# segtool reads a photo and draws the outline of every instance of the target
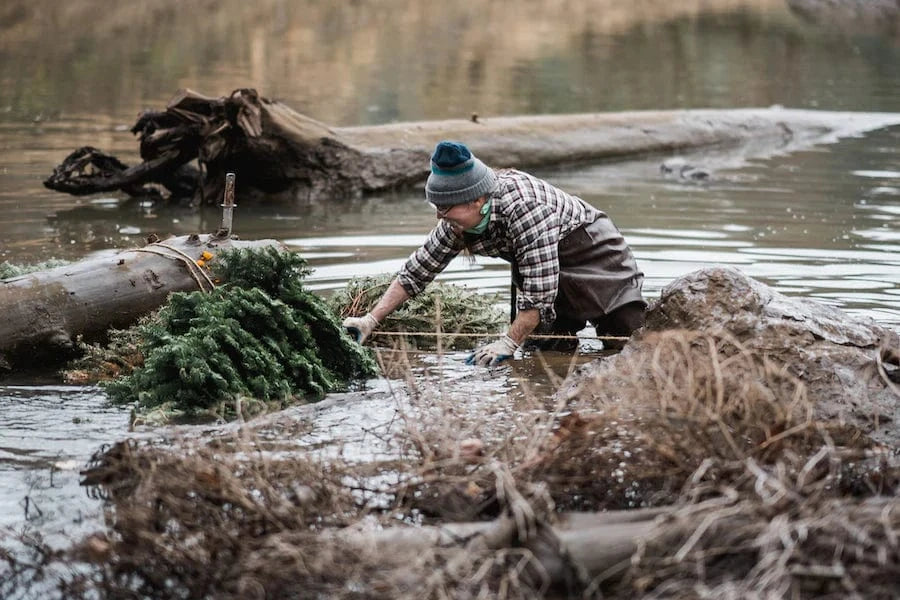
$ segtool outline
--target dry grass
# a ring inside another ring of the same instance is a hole
[[[558,510],[603,510],[665,505],[683,501],[694,501],[719,494],[724,484],[744,488],[752,483],[744,473],[748,459],[765,468],[799,469],[822,448],[833,448],[847,465],[834,484],[834,493],[877,494],[887,491],[880,468],[868,469],[878,454],[864,433],[845,424],[817,422],[813,417],[813,399],[808,398],[803,384],[785,369],[753,354],[728,337],[678,332],[651,335],[570,392],[554,406],[536,398],[535,408],[543,404],[544,411],[524,410],[529,417],[510,420],[505,439],[481,440],[481,456],[471,456],[466,428],[440,414],[429,421],[418,418],[407,434],[416,454],[410,458],[420,464],[420,476],[404,494],[419,508],[426,498],[436,507],[455,506],[462,492],[472,497],[474,505],[490,506],[490,474],[479,468],[497,461],[508,464],[518,482],[546,484]],[[449,514],[434,509],[443,519]]]
[[[646,338],[612,361],[595,378],[556,398],[530,398],[498,418],[496,405],[461,410],[451,391],[413,377],[407,364],[409,400],[402,411],[396,461],[355,464],[277,451],[272,439],[245,435],[169,447],[123,444],[98,455],[84,482],[110,501],[110,528],[86,539],[65,556],[66,562],[92,565],[65,580],[62,589],[71,597],[214,598],[514,598],[559,597],[655,598],[894,597],[900,592],[900,512],[898,470],[889,452],[872,445],[862,433],[843,424],[816,422],[803,383],[727,337],[675,332]],[[553,582],[535,554],[534,543],[554,548],[553,525],[557,511],[652,505],[672,505],[627,564],[611,573],[586,573],[559,549],[566,580]],[[349,542],[353,535],[392,527],[496,519],[508,525],[503,532],[470,536],[398,561],[381,546]]]
[[[110,531],[89,539],[77,549],[80,558],[100,565],[93,584],[112,598],[133,587],[141,597],[255,597],[257,574],[264,574],[263,585],[289,591],[288,577],[307,584],[333,570],[327,553],[309,552],[321,545],[315,542],[316,534],[326,528],[347,526],[360,516],[360,508],[346,479],[348,472],[339,462],[317,462],[301,455],[282,460],[270,457],[254,440],[233,439],[209,445],[185,444],[173,449],[122,443],[98,455],[85,474],[84,484],[108,499],[115,508],[115,521]],[[271,560],[263,571],[254,566],[261,556],[270,556],[274,544],[280,551],[279,561]]]
[[[747,476],[755,476],[759,495],[741,494],[720,497],[684,507],[658,525],[656,536],[649,539],[632,558],[631,570],[617,588],[623,596],[627,593],[649,598],[720,598],[724,599],[775,598],[896,598],[900,587],[900,553],[897,540],[900,533],[900,503],[894,496],[865,499],[807,496],[803,482],[780,479],[778,473],[769,473],[755,465],[747,464]],[[830,462],[836,458],[823,451],[812,460]],[[821,486],[827,479],[807,483]]]
[[[813,399],[808,397],[803,383],[788,372],[787,366],[775,364],[746,350],[740,343],[728,337],[684,332],[668,332],[649,336],[615,361],[615,368],[607,368],[569,393],[571,414],[559,420],[559,426],[532,465],[528,465],[530,477],[550,479],[566,487],[556,498],[562,504],[576,503],[575,497],[582,498],[579,508],[624,508],[674,502],[682,493],[691,499],[716,492],[716,483],[738,480],[748,459],[766,467],[798,457],[812,456],[823,447],[838,447],[851,454],[863,454],[872,444],[860,431],[839,423],[816,422],[813,417]],[[603,498],[607,501],[591,506],[588,502]],[[845,480],[843,485],[861,485],[858,481]]]

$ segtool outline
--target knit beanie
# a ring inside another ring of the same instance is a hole
[[[447,207],[470,202],[493,191],[498,183],[493,170],[471,154],[470,150],[462,143],[441,140],[437,145],[431,158],[431,172],[427,180],[425,188],[427,200],[438,207]]]

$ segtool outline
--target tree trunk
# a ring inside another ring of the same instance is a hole
[[[900,3],[896,0],[787,0],[787,5],[792,12],[811,24],[821,27],[830,31],[838,31],[848,35],[882,35],[900,38]]]
[[[900,114],[832,112],[775,108],[761,109],[648,111],[570,115],[490,117],[358,127],[330,127],[260,95],[253,89],[240,89],[223,98],[209,98],[188,90],[181,91],[163,112],[145,112],[131,130],[140,136],[143,166],[108,170],[113,160],[80,150],[72,154],[44,183],[50,188],[74,194],[108,189],[109,181],[117,182],[127,191],[149,180],[161,182],[167,172],[197,157],[202,167],[194,199],[208,204],[221,197],[226,172],[235,172],[242,183],[238,201],[279,200],[302,201],[337,200],[423,181],[428,174],[430,153],[438,140],[451,139],[465,142],[489,166],[525,168],[592,160],[628,158],[650,153],[667,153],[716,145],[740,146],[747,157],[764,156],[900,123]]]
[[[148,244],[141,248],[123,251],[111,256],[86,260],[81,262],[0,281],[0,311],[4,316],[0,323],[0,365],[5,368],[43,366],[69,358],[75,348],[76,338],[81,337],[86,341],[102,340],[108,329],[126,327],[164,303],[169,293],[176,291],[209,290],[214,286],[208,270],[196,262],[205,251],[214,256],[221,250],[236,247],[258,247],[278,245],[274,240],[238,241],[225,237],[190,235]]]
[[[455,561],[464,563],[480,552],[513,547],[523,547],[531,551],[552,586],[563,588],[577,570],[590,579],[602,574],[608,579],[617,579],[624,571],[640,540],[654,528],[656,518],[671,509],[654,508],[600,513],[564,513],[557,524],[543,532],[539,529],[523,541],[514,519],[504,517],[491,522],[450,523],[437,526],[413,527],[395,527],[373,531],[346,530],[332,535],[343,542],[381,557],[386,568],[402,568],[409,565],[420,565],[423,559],[439,551],[446,561],[444,571],[453,571]]]

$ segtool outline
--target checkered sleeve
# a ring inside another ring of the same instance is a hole
[[[522,279],[522,292],[517,299],[518,310],[539,309],[541,322],[547,324],[552,323],[556,318],[554,304],[558,290],[559,267],[558,248],[560,227],[558,216],[549,205],[542,204],[518,202],[513,204],[510,222],[510,233],[515,245],[514,250],[516,264]]]
[[[418,295],[441,272],[462,249],[462,244],[450,227],[445,221],[440,221],[436,227],[430,232],[423,245],[410,256],[398,273],[397,278],[400,284],[411,297]]]

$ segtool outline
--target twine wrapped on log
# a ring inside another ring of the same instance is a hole
[[[193,234],[150,243],[146,246],[0,281],[0,310],[5,316],[0,322],[0,365],[10,368],[54,364],[72,356],[79,338],[88,342],[102,340],[110,328],[124,328],[163,304],[170,293],[176,291],[211,290],[215,285],[205,268],[195,264],[206,253],[214,255],[226,248],[280,246],[276,240],[242,241],[210,235]]]

